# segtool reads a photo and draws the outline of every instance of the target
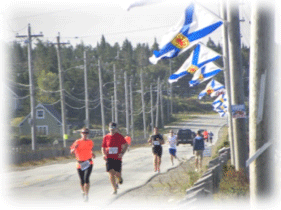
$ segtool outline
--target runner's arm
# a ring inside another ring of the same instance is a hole
[[[165,143],[163,136],[161,134],[160,143],[163,144]]]
[[[107,154],[106,149],[107,148],[102,147],[101,150],[102,154],[104,159],[106,159]]]
[[[149,139],[148,138],[148,143],[151,144],[152,140],[151,135]]]
[[[71,155],[72,154],[73,154],[78,146],[77,142],[74,142],[70,148]]]
[[[122,157],[125,153],[129,145],[126,143],[124,144],[122,144],[121,147],[121,151],[118,155],[119,158],[123,158]]]

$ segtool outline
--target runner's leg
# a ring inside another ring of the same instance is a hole
[[[84,182],[85,184],[84,179],[84,171],[80,170],[82,169],[77,169],[80,181],[81,190],[83,194],[83,197],[85,193],[84,188]]]
[[[87,197],[88,195],[90,186],[89,182],[90,184],[90,176],[92,171],[93,165],[92,165],[87,169],[85,171],[85,178],[84,191],[86,195]]]
[[[115,175],[116,173],[114,169],[111,169],[108,171],[110,182],[114,190],[114,192],[117,192],[117,189]]]
[[[157,156],[158,155],[154,154],[153,164],[154,168],[154,171],[157,171]]]
[[[161,157],[157,155],[157,160],[156,158],[157,162],[156,160],[157,166],[157,171],[160,172],[161,158]]]

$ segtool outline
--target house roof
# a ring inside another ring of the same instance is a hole
[[[53,105],[43,104],[39,103],[35,108],[36,109],[40,108],[44,109],[48,112],[61,124],[62,124],[61,116],[59,112],[55,109]],[[29,113],[19,125],[20,126],[30,117],[31,113]]]
[[[60,123],[62,122],[61,115],[54,107],[53,105],[46,104],[38,104],[38,105],[36,108],[39,107],[39,106],[40,105],[49,111],[51,115],[53,115]]]

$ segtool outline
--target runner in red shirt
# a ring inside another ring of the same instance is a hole
[[[81,187],[84,200],[86,203],[88,200],[88,196],[90,185],[90,177],[92,170],[93,166],[93,162],[92,158],[95,158],[95,155],[92,150],[94,146],[94,145],[93,141],[87,138],[89,133],[89,129],[85,128],[83,128],[81,132],[81,137],[83,138],[78,139],[74,142],[70,148],[70,152],[75,154],[77,161],[77,169],[80,180]]]
[[[103,155],[106,162],[106,171],[107,171],[109,175],[109,179],[113,188],[114,189],[113,194],[117,194],[117,190],[116,179],[116,177],[120,185],[124,182],[121,176],[122,162],[122,158],[127,149],[128,145],[126,141],[123,136],[119,133],[117,131],[117,124],[113,122],[112,121],[109,125],[109,129],[110,133],[104,136],[102,144],[102,148],[101,150]]]

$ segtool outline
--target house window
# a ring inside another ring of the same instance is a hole
[[[37,110],[36,113],[36,118],[39,119],[44,119],[45,114],[44,110]]]
[[[37,134],[40,135],[48,135],[48,126],[37,126]]]

